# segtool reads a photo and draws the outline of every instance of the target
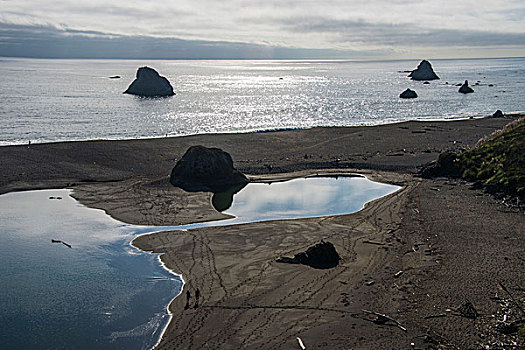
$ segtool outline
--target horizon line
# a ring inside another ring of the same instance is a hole
[[[76,56],[66,57],[38,56],[20,56],[16,55],[8,56],[4,56],[0,55],[0,60],[7,59],[13,59],[17,58],[22,59],[50,60],[48,59],[65,60],[143,60],[166,61],[247,61],[302,61],[306,62],[311,61],[321,62],[325,61],[356,62],[380,62],[395,61],[428,60],[469,60],[492,59],[525,59],[525,56],[511,56],[483,57],[479,56],[473,57],[456,57],[438,58],[434,57],[392,58],[354,58],[332,57],[321,58],[317,57],[307,58],[309,57],[267,58],[256,57],[252,58],[232,57],[228,58],[220,57],[203,57],[173,58],[151,57],[74,57]]]

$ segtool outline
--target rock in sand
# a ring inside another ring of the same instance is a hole
[[[410,73],[409,76],[413,80],[423,80],[425,81],[439,79],[439,78],[433,70],[433,69],[429,61],[425,60],[421,61],[417,68]]]
[[[154,69],[146,66],[138,69],[136,74],[136,78],[127,89],[124,93],[145,97],[166,97],[175,95],[173,88],[167,78],[160,76],[158,72]]]
[[[321,240],[321,242],[316,244],[305,251],[297,254],[292,258],[288,257],[282,257],[277,259],[277,262],[295,264],[301,264],[320,269],[324,269],[336,267],[339,263],[340,257],[332,243]]]
[[[205,191],[217,193],[227,191],[232,187],[246,184],[249,182],[245,175],[234,168],[231,156],[227,153],[217,148],[209,148],[199,145],[189,148],[172,170],[170,178],[170,183],[187,191]]]

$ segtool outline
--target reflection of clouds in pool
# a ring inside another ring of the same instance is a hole
[[[133,228],[129,225],[124,226],[119,222],[105,215],[102,210],[88,208],[80,204],[70,196],[71,190],[60,189],[62,190],[51,190],[29,191],[21,193],[11,193],[3,195],[0,201],[0,210],[5,221],[18,221],[23,220],[25,228],[34,227],[34,229],[24,229],[20,234],[19,239],[35,239],[42,238],[49,239],[53,238],[60,239],[72,244],[73,248],[93,246],[102,243],[115,242],[122,239],[123,235],[134,233]],[[48,199],[51,197],[60,197],[63,199]]]
[[[341,177],[337,178],[319,177],[315,178],[304,178],[270,184],[258,183],[251,183],[234,196],[233,205],[225,212],[241,219],[256,219],[256,220],[321,216],[354,212],[360,210],[366,202],[385,195],[395,191],[398,187],[373,182],[363,177]]]
[[[263,209],[267,209],[272,206],[281,206],[292,207],[301,205],[306,207],[310,207],[314,205],[321,205],[330,200],[331,196],[327,192],[327,188],[322,184],[310,184],[293,180],[285,183],[275,183],[270,185],[266,184],[251,184],[235,196],[233,206],[239,210],[250,212],[254,212]],[[311,196],[315,193],[315,197]]]

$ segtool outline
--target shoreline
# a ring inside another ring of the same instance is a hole
[[[168,316],[168,321],[161,332],[158,339],[154,345],[151,349],[157,348],[161,342],[163,337],[171,322],[173,315],[170,309],[170,306],[174,301],[182,292],[184,287],[185,281],[182,275],[178,274],[167,266],[162,259],[162,254],[158,254],[157,259],[160,266],[174,276],[180,278],[182,284],[179,293],[176,294],[165,307],[166,312]],[[150,253],[133,244],[133,241],[137,238],[143,235],[147,235],[151,233],[143,233],[131,239],[128,243],[133,248],[138,250],[143,253]],[[163,231],[157,231],[152,233],[162,232]]]
[[[29,189],[50,188],[118,182],[134,179],[161,179],[167,176],[178,159],[190,145],[203,144],[222,148],[231,154],[237,166],[242,172],[253,175],[260,175],[312,169],[320,169],[399,170],[410,171],[423,164],[435,159],[442,149],[461,149],[463,145],[471,145],[488,133],[521,116],[518,114],[501,118],[468,119],[436,122],[412,121],[374,126],[338,127],[320,127],[288,131],[274,131],[237,134],[212,134],[146,139],[75,141],[26,145],[0,146],[0,160],[7,165],[13,165],[12,169],[2,169],[3,176],[0,180],[0,193]],[[400,152],[417,155],[413,162],[400,161],[394,157]],[[299,153],[301,149],[312,154],[306,159]],[[31,165],[44,164],[44,169],[31,169]],[[391,158],[370,160],[375,154]],[[350,153],[348,159],[340,159],[341,153]],[[233,148],[243,143],[247,146],[240,150]],[[396,139],[406,133],[406,142]],[[336,141],[347,141],[345,145],[336,145]],[[283,157],[275,158],[275,152],[281,152]],[[379,137],[385,137],[384,142],[377,142]],[[317,147],[322,148],[315,152],[311,152]],[[433,139],[421,141],[422,137]],[[252,151],[257,146],[260,152]],[[285,146],[294,147],[288,151]],[[439,136],[438,132],[447,132]],[[452,144],[456,139],[460,142]]]
[[[306,347],[354,347],[372,349],[406,348],[413,342],[424,348],[423,333],[451,346],[462,347],[501,342],[507,339],[491,330],[494,322],[484,316],[477,322],[459,317],[424,318],[470,301],[484,314],[499,315],[501,310],[489,297],[498,291],[494,276],[514,291],[516,285],[524,285],[525,264],[517,258],[525,248],[520,232],[525,232],[523,213],[505,209],[502,203],[478,190],[471,190],[465,181],[442,179],[427,180],[413,177],[418,167],[435,159],[441,151],[472,147],[477,140],[512,121],[517,116],[440,122],[409,122],[369,127],[341,127],[243,134],[219,134],[143,140],[77,142],[0,147],[0,159],[5,165],[0,171],[0,194],[18,190],[69,186],[75,190],[74,197],[87,206],[102,209],[119,221],[152,225],[178,225],[193,220],[207,221],[222,217],[209,209],[210,195],[205,193],[185,193],[169,185],[166,177],[178,159],[191,144],[220,147],[232,155],[237,169],[256,177],[280,176],[284,173],[316,172],[322,169],[361,173],[376,181],[406,185],[402,190],[373,202],[357,213],[334,217],[247,224],[237,227],[219,227],[191,230],[184,234],[157,233],[138,237],[132,241],[142,250],[163,253],[160,259],[171,269],[187,277],[187,289],[202,291],[202,304],[198,309],[182,312],[181,300],[174,299],[169,306],[173,316],[158,348],[182,347],[187,348],[279,348],[298,347],[294,336],[300,336]],[[291,255],[326,237],[331,239],[343,258],[341,266],[331,270],[319,271],[304,267],[275,265],[276,255]],[[386,314],[401,322],[409,331],[369,322],[362,309]],[[370,245],[364,241],[378,241],[385,245]],[[479,332],[488,335],[481,340]]]
[[[487,114],[479,113],[478,114],[461,116],[457,115],[445,117],[426,117],[418,119],[402,120],[392,121],[384,123],[370,124],[360,124],[340,126],[341,125],[324,125],[305,127],[289,127],[277,128],[255,129],[227,131],[216,131],[204,133],[172,135],[147,136],[126,138],[108,138],[64,140],[54,140],[39,142],[31,139],[31,145],[39,145],[76,142],[92,142],[103,141],[116,142],[140,140],[154,140],[168,138],[172,138],[193,137],[207,135],[223,135],[238,134],[242,135],[251,134],[272,132],[297,131],[319,128],[343,128],[366,127],[375,127],[379,126],[400,124],[412,122],[442,122],[459,121],[488,118]],[[512,111],[504,113],[506,117],[511,118],[522,115],[525,115],[525,111]],[[0,147],[21,146],[29,146],[26,141],[17,143],[12,143],[2,144],[0,141]]]

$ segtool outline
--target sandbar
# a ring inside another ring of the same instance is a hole
[[[168,179],[171,169],[189,146],[199,144],[221,148],[231,154],[237,168],[257,180],[276,180],[318,174],[362,174],[373,180],[403,186],[400,191],[370,203],[361,212],[339,216],[280,221],[157,233],[138,237],[133,244],[144,250],[162,253],[162,261],[186,281],[182,295],[169,306],[173,316],[158,349],[301,349],[296,338],[300,337],[307,349],[376,349],[415,348],[474,348],[488,345],[492,347],[516,340],[495,331],[496,318],[502,315],[502,306],[493,297],[503,297],[500,283],[522,300],[525,283],[525,218],[522,211],[507,206],[493,196],[471,188],[466,181],[440,178],[430,180],[417,177],[418,168],[435,159],[441,151],[472,148],[478,139],[502,127],[518,116],[454,121],[418,121],[370,127],[335,127],[239,134],[215,134],[141,140],[72,142],[0,147],[0,193],[30,189],[67,187],[74,189],[74,197],[87,206],[103,209],[114,218],[128,223],[148,225],[176,225],[227,218],[210,207],[210,193],[187,193],[170,185]],[[321,270],[301,265],[278,264],[275,258],[300,252],[323,239],[332,242],[343,259],[337,268]],[[469,301],[481,315],[475,320],[455,315],[457,308]],[[364,310],[385,314],[399,322],[406,331],[391,322],[378,324],[371,321],[372,316]],[[194,298],[197,288],[200,293],[198,307],[185,308],[187,290]]]

